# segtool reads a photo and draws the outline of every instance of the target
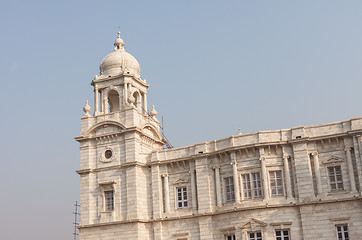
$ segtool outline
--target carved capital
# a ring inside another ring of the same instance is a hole
[[[318,156],[318,152],[316,151],[315,151],[310,154],[313,156]]]
[[[352,147],[346,147],[344,150],[347,152],[352,150]]]

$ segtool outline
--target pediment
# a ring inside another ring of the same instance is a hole
[[[341,158],[333,155],[323,161],[322,163],[325,164],[334,164],[338,163],[338,164],[342,162],[343,162],[343,158]]]
[[[267,226],[267,222],[266,224],[265,222],[252,218],[240,227],[243,229],[248,229],[252,231],[259,228],[263,228]]]
[[[154,140],[158,141],[162,141],[162,138],[159,132],[156,130],[151,125],[147,125],[143,127],[142,132],[144,135]]]
[[[179,185],[186,184],[190,181],[188,179],[180,178],[179,178],[173,182],[173,185]]]
[[[90,128],[89,129],[86,134],[87,137],[97,137],[102,136],[111,135],[122,132],[125,128],[123,125],[117,122],[113,121],[105,121],[94,125]]]

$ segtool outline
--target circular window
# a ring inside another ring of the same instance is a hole
[[[110,159],[112,156],[112,151],[110,150],[106,150],[105,153],[105,157],[106,159]]]

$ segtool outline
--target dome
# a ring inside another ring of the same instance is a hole
[[[129,74],[137,76],[135,77],[140,77],[140,66],[137,60],[130,54],[125,51],[124,46],[125,45],[123,41],[120,37],[120,32],[118,32],[118,37],[113,45],[115,46],[114,51],[107,55],[102,61],[100,67],[100,76],[113,76],[125,73],[125,74]]]

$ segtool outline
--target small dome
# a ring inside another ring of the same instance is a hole
[[[100,75],[107,76],[113,76],[123,74],[123,73],[128,74],[135,75],[136,77],[140,77],[140,66],[137,60],[130,54],[125,51],[124,46],[125,45],[123,41],[120,37],[120,32],[118,32],[118,37],[114,44],[115,47],[113,52],[107,55],[102,61],[100,68]]]

